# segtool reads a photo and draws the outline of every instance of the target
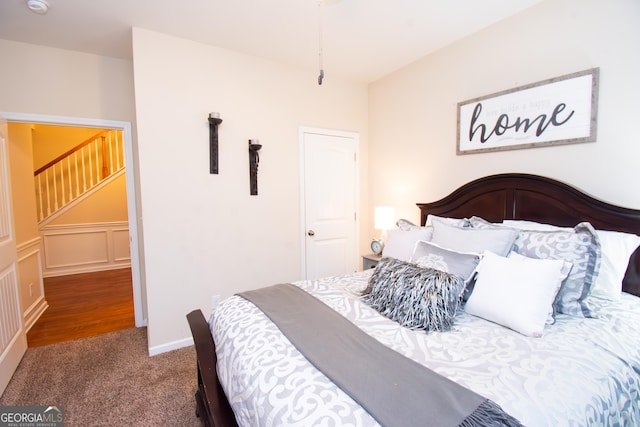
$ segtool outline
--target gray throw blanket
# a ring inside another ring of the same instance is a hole
[[[237,294],[253,303],[265,313],[300,352],[317,368],[364,408],[383,426],[402,426],[413,427],[417,425],[435,426],[522,426],[518,421],[506,413],[495,403],[467,389],[387,347],[368,335],[347,319],[307,292],[291,284],[281,284]]]

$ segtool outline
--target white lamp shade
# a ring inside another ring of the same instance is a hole
[[[388,230],[394,228],[394,208],[392,207],[381,206],[375,208],[374,217],[374,225],[375,229],[382,230]]]

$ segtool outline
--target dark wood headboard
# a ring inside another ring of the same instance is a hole
[[[483,177],[463,185],[444,198],[430,203],[418,203],[421,213],[421,224],[425,224],[427,216],[431,214],[442,216],[460,218],[478,216],[492,222],[499,222],[505,219],[530,220],[560,226],[571,227],[580,222],[590,222],[596,229],[619,231],[640,235],[640,210],[619,207],[596,199],[569,185],[549,178],[529,174],[509,173]],[[623,283],[623,290],[640,297],[640,247],[632,256]]]

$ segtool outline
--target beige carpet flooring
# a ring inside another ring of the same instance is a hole
[[[0,398],[0,406],[16,405],[21,406],[36,405],[59,406],[64,407],[65,427],[118,426],[200,426],[200,420],[195,416],[196,360],[194,347],[188,347],[149,357],[147,351],[146,328],[132,328],[103,335],[28,349],[6,390]]]

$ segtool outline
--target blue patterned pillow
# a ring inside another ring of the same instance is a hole
[[[587,221],[575,226],[573,230],[544,231],[521,230],[514,244],[514,251],[527,257],[543,259],[561,259],[574,264],[567,278],[563,283],[554,303],[554,311],[561,313],[579,317],[594,317],[594,310],[589,305],[586,299],[597,275],[600,266],[601,250],[600,243],[595,230]]]
[[[403,326],[413,329],[419,329],[429,331],[446,331],[451,329],[454,318],[459,309],[464,283],[462,278],[439,270],[428,268],[422,268],[417,265],[392,258],[384,258],[377,264],[363,297],[363,301],[386,317],[399,323]]]

